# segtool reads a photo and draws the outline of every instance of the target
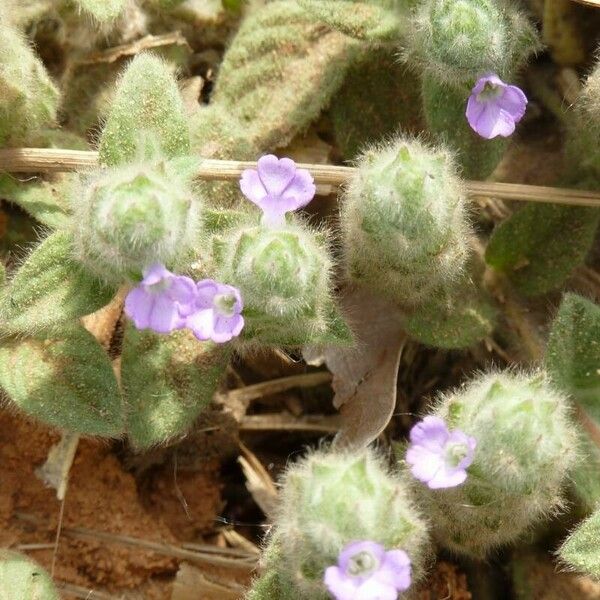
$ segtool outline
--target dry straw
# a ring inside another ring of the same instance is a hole
[[[98,157],[97,152],[56,149],[14,148],[0,150],[0,172],[25,173],[55,173],[86,169],[97,165]],[[600,193],[571,189],[508,183],[467,181],[467,191],[472,196],[485,196],[508,200],[550,203],[577,206],[600,207]],[[199,162],[197,177],[204,180],[238,180],[244,169],[255,167],[257,163],[249,162],[204,159]],[[341,185],[347,182],[354,172],[354,168],[340,166],[309,164],[299,164],[299,167],[308,169],[319,184]]]

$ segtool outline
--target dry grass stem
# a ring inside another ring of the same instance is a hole
[[[290,389],[312,387],[328,383],[332,380],[332,375],[326,371],[317,372],[295,375],[271,380],[231,390],[219,395],[217,399],[222,403],[226,404],[233,401],[246,403],[259,398],[286,391]]]
[[[15,173],[64,172],[96,167],[98,156],[96,152],[58,149],[13,148],[0,150],[0,172],[5,171]],[[509,183],[467,181],[467,192],[472,196],[486,196],[509,200],[562,204],[580,206],[600,207],[600,193],[578,190]],[[244,169],[255,167],[255,162],[228,161],[211,159],[202,159],[199,165],[197,177],[204,180],[238,180]],[[342,185],[348,181],[354,172],[354,168],[350,167],[300,163],[299,167],[309,169],[318,184]]]
[[[232,569],[238,569],[250,572],[256,565],[256,555],[248,553],[244,556],[233,558],[215,555],[214,553],[186,550],[181,547],[153,541],[79,527],[63,527],[60,535],[73,539],[101,541],[110,544],[115,544],[134,547],[142,551],[150,551],[158,554],[188,561],[194,563],[204,564]],[[44,525],[44,521],[30,514],[18,513],[14,515],[20,520],[35,525]]]
[[[341,427],[341,418],[337,415],[333,416],[313,415],[298,418],[288,414],[282,413],[276,414],[254,415],[244,417],[240,425],[240,431],[300,431],[320,433],[337,433]]]

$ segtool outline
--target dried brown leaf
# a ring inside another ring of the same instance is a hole
[[[336,445],[359,448],[367,445],[378,437],[390,421],[395,407],[397,378],[400,358],[407,338],[402,328],[400,312],[385,300],[363,290],[349,290],[344,296],[341,304],[358,342],[355,348],[330,347],[322,349],[322,355],[329,369],[333,374],[334,404],[341,412],[342,426],[335,440]],[[306,358],[315,361],[319,353],[311,349]]]

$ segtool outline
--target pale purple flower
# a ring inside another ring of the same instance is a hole
[[[154,264],[144,271],[144,277],[140,284],[130,291],[125,300],[125,313],[133,322],[137,329],[151,329],[158,333],[167,333],[185,326],[185,319],[193,311],[196,292],[196,286],[191,278],[184,276],[178,276],[170,272],[162,264]]]
[[[242,298],[238,289],[232,286],[220,283],[210,279],[206,279],[196,283],[196,295],[194,311],[186,320],[186,326],[191,329],[195,336],[200,340],[211,340],[216,343],[224,343],[239,335],[244,326],[244,319],[241,313],[243,306]]]
[[[457,429],[450,431],[447,427],[443,419],[435,416],[427,416],[410,430],[410,444],[406,456],[406,460],[411,467],[412,474],[419,480],[427,484],[430,489],[436,489],[454,487],[463,483],[467,477],[467,467],[473,463],[476,440]]]
[[[385,550],[383,546],[373,541],[356,541],[345,546],[338,556],[338,565],[329,567],[325,570],[324,579],[325,585],[332,596],[337,600],[396,600],[399,593],[409,588],[411,583],[411,562],[407,554],[402,550]]]
[[[505,137],[510,136],[514,131],[517,123],[521,120],[525,113],[528,100],[522,90],[517,86],[505,84],[496,74],[488,74],[479,79],[473,89],[467,103],[466,116],[471,128],[477,132],[482,138],[490,139],[500,136]]]
[[[278,159],[275,155],[265,155],[258,160],[257,169],[248,169],[243,171],[240,182],[241,191],[249,200],[261,208],[263,212],[263,222],[271,226],[277,226],[284,223],[284,215],[288,212],[293,211],[305,206],[313,199],[316,190],[313,178],[306,169],[297,169],[295,162],[289,158]]]

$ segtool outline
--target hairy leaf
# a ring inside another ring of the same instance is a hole
[[[556,383],[582,405],[594,420],[600,424],[600,306],[576,294],[568,293],[564,297],[551,329],[545,359],[548,371]]]
[[[53,329],[77,318],[94,312],[109,302],[117,289],[106,286],[88,273],[71,258],[72,239],[69,233],[61,231],[52,234],[37,247],[15,274],[12,280],[0,296],[0,334],[28,334],[44,329]]]
[[[569,567],[575,570],[589,575],[600,580],[600,552],[598,552],[598,541],[600,538],[600,508],[584,521],[568,536],[566,540],[560,548],[558,553],[561,560]]]
[[[360,46],[358,42],[339,32],[330,30],[291,0],[281,0],[267,4],[246,18],[225,55],[214,91],[213,102],[227,110],[246,127],[247,138],[258,152],[284,145],[311,123],[329,103],[332,96],[343,82],[345,72]]]
[[[160,152],[165,159],[190,154],[190,136],[183,102],[175,79],[168,64],[159,58],[148,53],[142,53],[134,58],[119,81],[115,97],[100,139],[99,151],[101,164],[112,166],[124,164],[146,157],[149,153]]]
[[[127,2],[127,0],[75,0],[80,7],[94,17],[99,21],[108,21],[113,20],[119,16],[124,9]]]
[[[56,335],[46,335],[42,338],[4,341],[0,349],[0,386],[13,403],[25,412],[47,424],[83,434],[107,437],[117,437],[122,434],[124,425],[121,396],[111,363],[107,355],[92,335],[80,326],[69,326]]]
[[[591,208],[532,203],[522,208],[497,227],[489,242],[486,253],[486,262],[495,269],[506,274],[513,284],[525,295],[534,296],[546,293],[560,286],[569,276],[573,269],[583,262],[592,245],[600,217],[600,210]]]
[[[132,444],[139,449],[148,448],[184,434],[191,428],[195,419],[210,403],[229,360],[228,348],[198,341],[189,331],[176,332],[164,337],[151,331],[139,331],[129,324],[125,333],[121,365],[121,380],[127,404],[127,431]]]
[[[328,25],[334,30],[338,30],[351,37],[370,42],[399,41],[406,23],[399,11],[394,9],[394,6],[387,7],[373,3],[348,0],[298,0],[298,4],[317,19]]]
[[[24,210],[42,224],[54,229],[67,226],[69,219],[69,208],[66,200],[73,181],[73,176],[65,176],[56,181],[50,182],[43,182],[23,183],[8,174],[0,174],[0,198],[5,199],[17,205]]]
[[[20,32],[7,24],[5,15],[0,15],[0,96],[0,146],[34,144],[41,128],[53,123],[56,118],[59,99],[59,92],[51,80],[42,62],[34,53],[29,43]]]

